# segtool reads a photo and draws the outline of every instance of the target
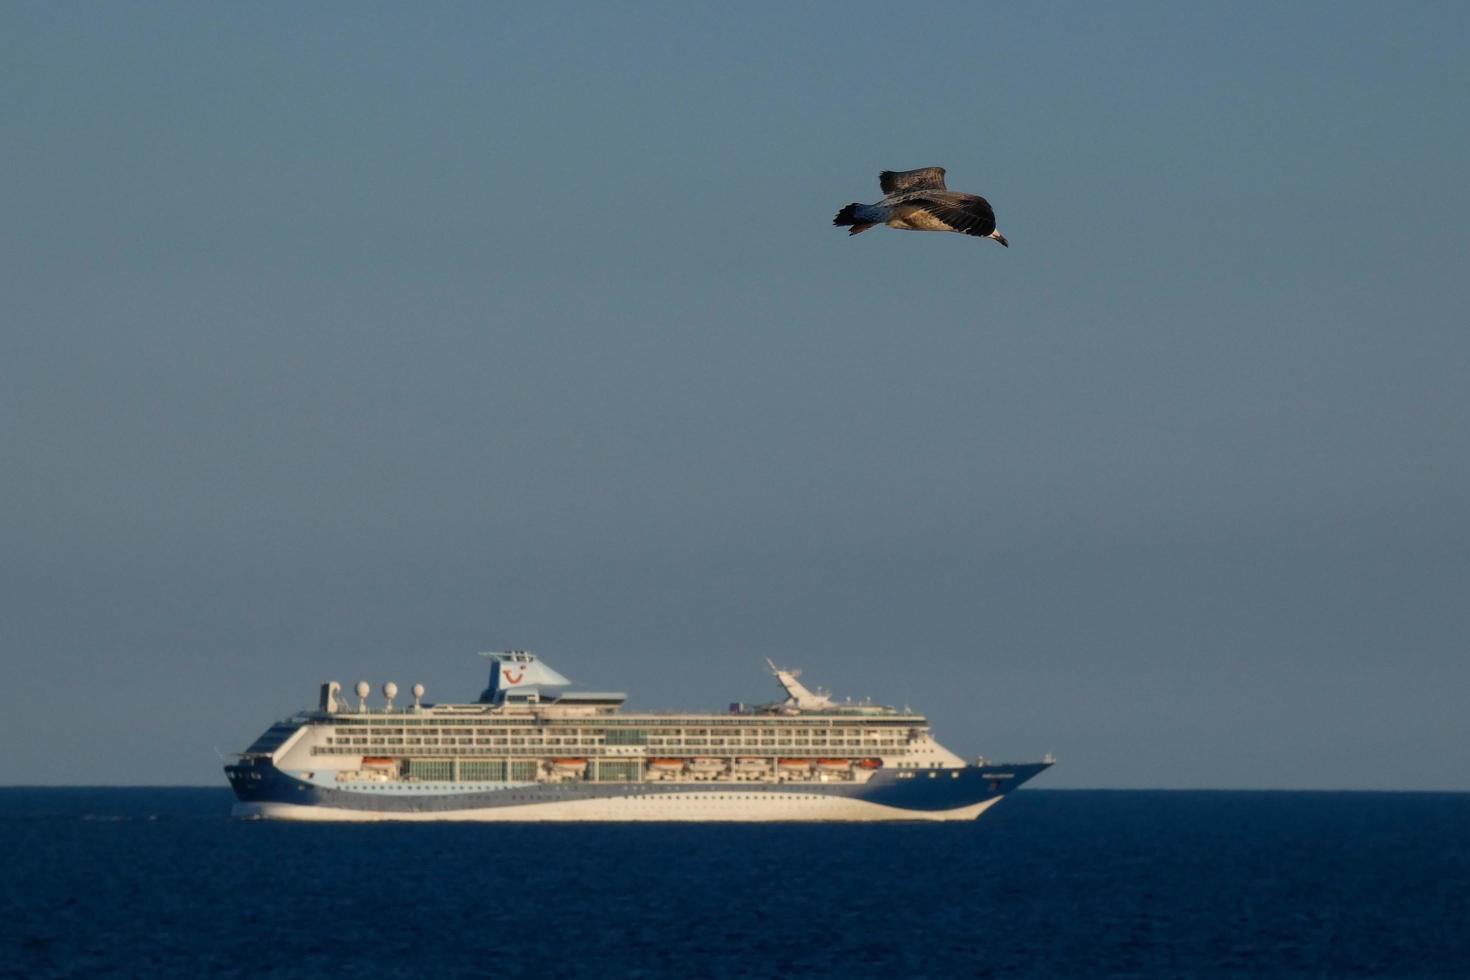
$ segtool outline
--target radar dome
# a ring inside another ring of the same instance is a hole
[[[426,690],[424,685],[420,683],[413,685],[412,692],[415,699],[420,698],[424,695]]]
[[[382,690],[385,697],[390,700],[397,696],[398,690],[396,683],[389,681],[384,684]]]
[[[355,689],[358,697],[364,699],[370,694],[371,688],[369,682],[365,681],[359,681]]]

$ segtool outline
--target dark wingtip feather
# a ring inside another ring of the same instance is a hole
[[[853,203],[847,205],[841,209],[833,219],[833,224],[837,226],[848,226],[858,223],[855,214],[858,204]]]

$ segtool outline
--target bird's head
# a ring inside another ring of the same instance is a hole
[[[991,232],[987,237],[991,238],[1003,246],[1008,248],[1008,242],[998,229]]]

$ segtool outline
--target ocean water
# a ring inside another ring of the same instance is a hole
[[[936,825],[293,825],[229,820],[230,793],[222,789],[0,789],[2,971],[22,976],[447,977],[1353,977],[1470,976],[1470,794],[1019,791],[974,823]]]

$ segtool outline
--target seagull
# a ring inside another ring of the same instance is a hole
[[[852,203],[842,208],[833,219],[834,226],[847,226],[851,237],[879,224],[900,230],[955,232],[991,239],[1008,248],[1008,241],[996,228],[995,214],[985,198],[947,189],[944,181],[945,171],[943,167],[928,167],[901,172],[885,171],[880,174],[880,186],[885,196],[877,204],[867,205]]]

